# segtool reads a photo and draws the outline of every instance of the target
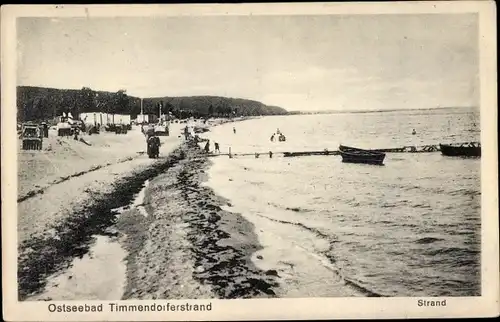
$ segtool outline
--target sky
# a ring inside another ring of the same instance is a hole
[[[431,108],[441,106],[479,106],[478,16],[474,14],[451,14],[387,15],[369,15],[261,16],[215,16],[91,18],[19,18],[17,22],[18,49],[17,84],[22,85],[64,88],[81,88],[85,86],[97,90],[115,91],[126,89],[129,95],[141,97],[207,95],[237,97],[257,100],[269,105],[277,105],[289,110],[360,110],[406,108]]]

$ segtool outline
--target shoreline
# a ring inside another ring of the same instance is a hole
[[[227,205],[227,201],[219,197],[210,189],[200,185],[207,179],[206,171],[210,163],[195,143],[186,143],[181,146],[179,153],[185,157],[163,174],[152,180],[146,192],[145,202],[147,206],[148,217],[143,220],[138,214],[129,213],[118,225],[128,237],[125,246],[129,254],[127,258],[127,285],[123,299],[196,299],[217,298],[224,299],[239,298],[274,297],[275,293],[272,288],[277,286],[276,279],[277,272],[260,270],[251,263],[251,255],[261,247],[253,230],[254,226],[240,215],[224,211],[221,206]]]
[[[110,240],[116,252],[122,247],[125,251],[126,275],[124,298],[141,297],[141,290],[149,290],[162,277],[161,273],[154,275],[147,271],[147,263],[136,261],[143,248],[147,249],[158,234],[169,234],[177,237],[176,244],[169,244],[170,252],[185,260],[181,263],[173,263],[176,271],[186,271],[185,264],[191,263],[192,272],[182,277],[183,284],[178,281],[168,281],[168,285],[195,285],[199,298],[225,297],[220,290],[212,291],[216,287],[207,287],[204,283],[215,285],[212,274],[200,274],[203,265],[210,269],[207,263],[202,263],[199,247],[206,248],[208,244],[195,238],[201,233],[209,234],[207,229],[216,228],[221,217],[212,211],[209,227],[196,222],[193,213],[206,210],[188,200],[186,193],[204,179],[200,175],[208,165],[208,159],[201,154],[201,150],[193,143],[182,142],[178,126],[174,126],[175,130],[162,149],[160,159],[151,160],[143,156],[112,163],[113,154],[107,165],[68,175],[57,182],[42,188],[18,202],[19,219],[18,224],[18,300],[39,300],[44,297],[49,298],[77,299],[78,295],[88,294],[89,289],[69,290],[70,284],[75,288],[75,278],[71,283],[60,279],[73,279],[71,271],[82,270],[81,260],[92,262],[93,252],[106,251],[106,247],[96,245],[97,240]],[[179,192],[177,212],[162,208],[160,198],[155,197],[154,184],[165,175],[171,179],[170,193]],[[158,223],[168,218],[154,217],[155,212],[164,210],[181,215],[185,222],[180,224],[185,226],[189,225],[195,233],[180,235],[174,233],[183,231],[166,229],[179,224],[171,222],[161,228]],[[146,190],[142,205],[131,205],[131,201],[147,181],[151,181]],[[149,285],[134,289],[134,275],[148,275]],[[171,298],[191,298],[194,293],[181,287],[175,295],[170,291]],[[231,258],[247,263],[248,254],[233,250]],[[271,284],[254,278],[249,280],[268,293]],[[209,128],[237,120],[214,120]],[[110,290],[97,290],[97,284],[91,294],[94,298]],[[201,198],[216,199],[211,192],[203,191]],[[184,210],[187,204],[191,207],[192,213],[179,214],[178,210]],[[205,239],[216,245],[218,236],[210,235]],[[215,246],[215,251],[210,246],[212,258],[221,246]],[[95,270],[96,263],[85,263]],[[178,165],[182,161],[182,174]],[[196,175],[196,180],[191,179],[191,175]],[[242,121],[250,118],[242,118],[236,121]],[[122,214],[115,214],[118,208]],[[131,153],[130,149],[121,153]],[[218,234],[228,234],[219,230]],[[253,271],[252,266],[245,271]],[[236,285],[236,289],[245,288]]]
[[[285,214],[275,217],[271,210],[267,214],[267,208],[262,208],[267,198],[260,198],[255,195],[251,185],[255,182],[255,186],[261,186],[258,175],[261,168],[256,168],[255,179],[251,160],[231,161],[229,157],[210,159],[211,166],[207,173],[208,179],[204,185],[218,195],[228,199],[221,207],[228,211],[239,215],[252,226],[255,242],[259,246],[249,258],[253,265],[264,271],[272,271],[279,276],[280,284],[272,289],[278,298],[295,298],[307,294],[322,297],[377,297],[381,295],[364,288],[344,275],[342,268],[337,265],[336,260],[332,254],[336,246],[337,240],[316,227],[302,223],[299,213],[303,212],[301,208],[293,206],[293,202],[276,211],[281,212],[292,212],[289,217]],[[284,162],[277,158],[266,159],[263,164],[268,164],[268,171],[274,171],[279,164]],[[218,137],[208,137],[216,141],[220,141],[223,130]],[[243,192],[248,188],[248,194]],[[282,182],[282,177],[277,181]]]

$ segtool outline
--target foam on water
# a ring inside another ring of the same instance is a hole
[[[331,272],[317,275],[331,280],[330,287],[339,276],[375,293],[391,296],[467,296],[480,294],[479,258],[480,240],[480,160],[443,157],[440,153],[420,154],[387,154],[384,167],[342,163],[339,156],[315,156],[299,158],[261,157],[214,158],[208,184],[219,194],[231,200],[231,211],[238,212],[254,223],[266,253],[277,264],[292,253],[309,254],[294,262],[305,272],[321,268]],[[457,109],[451,110],[303,116],[270,117],[238,123],[236,135],[232,133],[232,125],[216,127],[208,136],[211,140],[219,143],[223,152],[230,146],[233,153],[277,151],[334,150],[339,143],[369,148],[396,147],[413,144],[436,144],[443,142],[479,141],[479,114],[474,111]],[[295,281],[295,290],[282,295],[287,296],[304,293],[315,294],[314,286],[326,297],[349,291],[321,292],[321,285],[307,286],[308,274],[291,273],[289,279]],[[287,137],[287,142],[270,142],[269,138],[278,127]],[[410,135],[414,127],[418,135]]]

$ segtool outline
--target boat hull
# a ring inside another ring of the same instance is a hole
[[[385,155],[368,154],[343,152],[341,151],[342,162],[347,163],[369,164],[372,165],[383,165],[383,162],[385,158]]]
[[[340,145],[339,150],[342,158],[342,162],[347,163],[354,163],[376,165],[382,165],[385,158],[385,153],[351,147]]]
[[[479,146],[455,146],[444,144],[440,144],[440,149],[442,154],[446,156],[457,156],[480,157],[481,155],[481,147]]]

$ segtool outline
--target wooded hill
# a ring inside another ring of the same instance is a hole
[[[115,92],[96,91],[85,87],[80,90],[70,89],[60,89],[25,86],[17,86],[17,122],[48,120],[69,112],[75,115],[85,112],[102,112],[120,114],[130,114],[134,119],[140,112],[140,98],[127,95],[126,90]],[[250,116],[263,115],[284,115],[289,113],[284,109],[276,106],[268,106],[260,102],[251,100],[213,96],[191,96],[187,97],[160,97],[143,99],[143,114],[159,114],[161,109],[162,114],[170,113],[179,118],[187,118],[193,116],[197,118],[204,117]]]

